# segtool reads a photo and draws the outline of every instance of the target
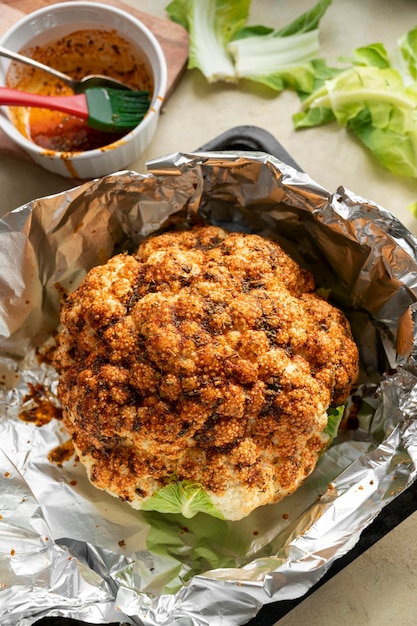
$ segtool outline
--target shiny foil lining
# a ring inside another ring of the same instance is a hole
[[[0,623],[4,626],[29,626],[45,616],[65,616],[96,623],[116,622],[149,626],[239,626],[249,621],[265,603],[300,597],[320,579],[336,559],[347,553],[382,509],[415,480],[417,456],[417,384],[415,320],[417,308],[417,240],[391,213],[343,188],[331,193],[300,172],[266,153],[174,153],[149,162],[147,175],[121,171],[53,196],[37,199],[7,214],[0,222],[0,554]],[[44,357],[59,323],[60,296],[78,285],[89,269],[122,250],[133,251],[143,238],[159,229],[199,220],[275,238],[294,259],[314,273],[318,286],[330,291],[332,300],[348,315],[361,355],[361,378],[345,410],[354,417],[323,456],[311,476],[296,493],[277,504],[259,508],[240,522],[227,522],[201,514],[190,520],[174,515],[138,511],[90,485],[80,464],[72,458],[60,464],[50,462],[47,455],[68,439],[58,418],[39,425],[20,418],[40,401],[27,391],[41,388],[43,400],[57,407],[55,373]]]

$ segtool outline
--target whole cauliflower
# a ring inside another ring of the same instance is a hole
[[[318,458],[329,442],[327,409],[344,403],[358,374],[358,352],[344,314],[315,293],[314,277],[290,259],[276,242],[256,235],[229,233],[215,226],[201,226],[190,230],[170,232],[144,240],[136,255],[120,254],[90,271],[79,288],[69,295],[62,308],[62,329],[55,364],[60,376],[59,391],[66,426],[92,483],[138,508],[177,512],[191,516],[199,510],[231,520],[239,520],[261,505],[277,502],[295,490],[313,470]]]

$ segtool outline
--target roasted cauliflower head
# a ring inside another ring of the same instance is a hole
[[[358,352],[344,314],[315,293],[313,276],[290,259],[276,242],[256,235],[227,232],[217,227],[203,226],[188,230],[170,232],[144,240],[135,255],[120,254],[90,271],[78,289],[67,296],[62,309],[62,327],[55,362],[59,375],[58,395],[63,408],[63,419],[92,484],[140,509],[180,512],[189,517],[200,510],[230,520],[239,520],[261,505],[275,503],[294,491],[314,469],[319,456],[328,444],[328,409],[344,404],[358,375]]]

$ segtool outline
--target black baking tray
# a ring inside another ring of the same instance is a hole
[[[272,626],[284,616],[373,545],[417,510],[417,481],[386,506],[369,526],[362,533],[356,545],[344,556],[336,560],[323,577],[303,596],[295,599],[275,602],[265,605],[254,618],[247,622],[246,626]],[[242,125],[230,129],[198,148],[199,151],[242,151],[265,152],[276,157],[300,171],[302,169],[274,136],[264,129],[259,127],[248,125]],[[38,626],[91,626],[98,626],[90,622],[86,623],[78,620],[58,617],[42,618],[35,624]],[[107,626],[121,626],[115,622]]]

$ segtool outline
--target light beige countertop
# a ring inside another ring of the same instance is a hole
[[[288,92],[277,95],[248,83],[237,86],[223,83],[209,84],[196,69],[185,73],[165,106],[156,135],[141,159],[131,165],[131,169],[146,172],[145,162],[155,157],[178,151],[192,151],[223,132],[237,125],[252,125],[262,127],[274,135],[305,171],[314,179],[329,190],[334,191],[341,185],[362,196],[378,203],[398,217],[416,235],[417,222],[408,209],[409,204],[417,200],[417,181],[395,177],[380,167],[360,143],[343,129],[334,124],[304,131],[294,131],[291,117],[299,108],[299,100],[295,94]],[[332,626],[336,622],[342,622],[344,626],[417,626],[417,512],[416,512],[279,621],[279,626]],[[332,64],[342,55],[349,55],[356,47],[381,40],[388,47],[393,47],[398,37],[417,24],[417,4],[415,0],[334,0],[320,26],[322,55]],[[73,186],[72,182],[49,173],[36,166],[0,153],[0,214],[37,197],[51,194]],[[285,24],[312,5],[314,0],[299,0],[291,3],[284,0],[253,0],[250,22],[278,27]],[[168,0],[124,0],[126,4],[159,17],[166,17],[165,10]]]
[[[417,613],[417,545],[415,540],[417,533],[417,513],[414,513],[392,531],[303,601],[294,609],[278,621],[276,626],[333,626],[336,622],[348,626],[415,626]]]

